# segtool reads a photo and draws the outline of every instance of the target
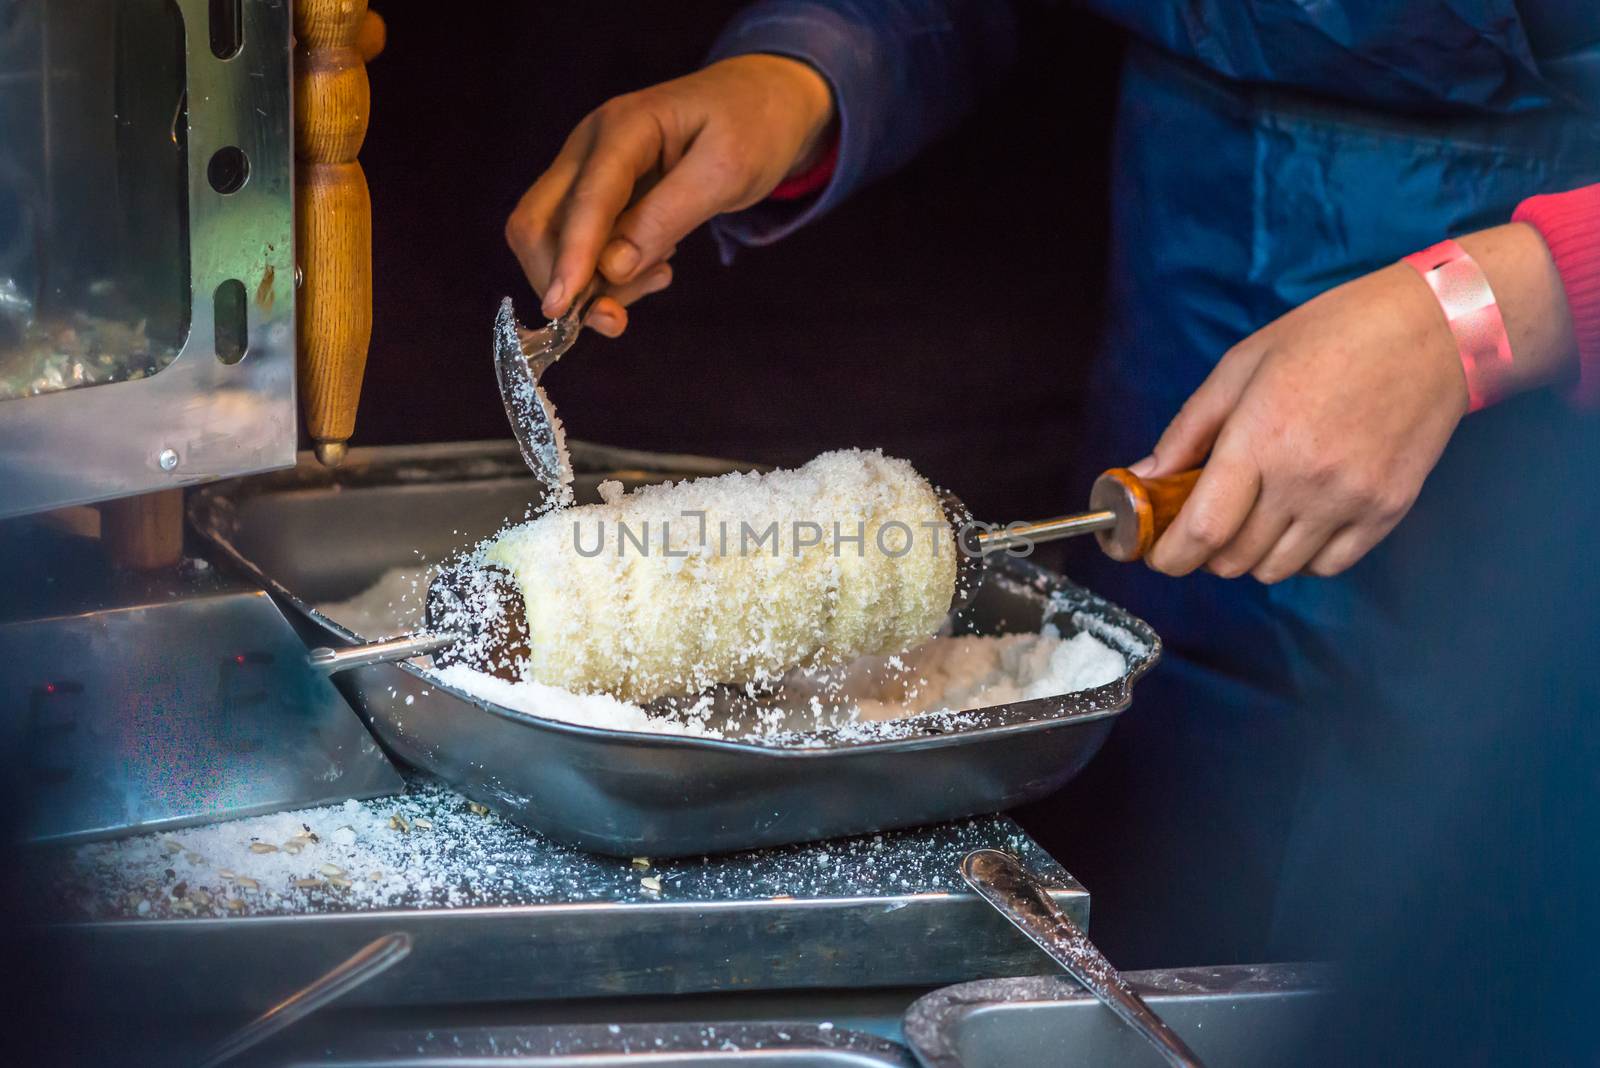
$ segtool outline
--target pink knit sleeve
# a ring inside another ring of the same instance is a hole
[[[779,201],[791,201],[805,198],[823,189],[831,180],[837,168],[840,148],[840,134],[835,129],[828,145],[813,164],[800,174],[783,180],[769,195],[769,199]]]
[[[1520,203],[1512,221],[1529,223],[1540,232],[1551,252],[1562,281],[1574,323],[1580,358],[1580,376],[1572,398],[1580,407],[1600,408],[1600,183],[1563,193],[1534,196]]]

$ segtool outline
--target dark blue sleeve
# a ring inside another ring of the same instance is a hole
[[[983,86],[1012,63],[1016,49],[1015,15],[1008,0],[761,0],[742,11],[715,41],[711,61],[742,54],[773,53],[801,60],[819,70],[831,87],[839,118],[840,153],[832,180],[818,196],[798,204],[765,203],[715,220],[714,229],[726,255],[734,244],[757,245],[770,243],[823,214],[862,185],[896,169],[968,112]]]

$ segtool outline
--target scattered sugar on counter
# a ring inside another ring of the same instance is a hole
[[[80,846],[64,854],[70,863],[62,883],[86,914],[152,917],[273,915],[397,908],[460,908],[548,897],[573,900],[613,894],[615,879],[587,887],[594,870],[606,864],[532,835],[439,785],[424,784],[403,796],[323,806]]]
[[[391,909],[464,908],[546,902],[712,900],[871,895],[908,884],[928,893],[949,893],[961,889],[950,858],[984,845],[1027,851],[1031,846],[1013,826],[991,818],[709,859],[651,860],[646,870],[626,860],[584,854],[524,830],[437,783],[418,781],[402,796],[355,801],[58,849],[44,855],[29,881],[42,914],[98,919],[160,919],[334,913]],[[661,881],[656,891],[641,885],[644,876]]]

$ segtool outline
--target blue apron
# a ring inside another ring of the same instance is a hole
[[[1142,613],[1166,639],[1167,658],[1086,774],[1031,818],[1096,895],[1095,933],[1129,965],[1217,963],[1310,955],[1330,947],[1402,866],[1449,832],[1450,813],[1420,801],[1485,781],[1481,772],[1514,753],[1532,715],[1553,730],[1547,690],[1562,685],[1561,714],[1600,709],[1591,672],[1562,672],[1600,631],[1589,531],[1600,529],[1600,491],[1586,461],[1600,456],[1596,424],[1546,391],[1467,418],[1408,518],[1364,561],[1337,579],[1295,578],[1272,587],[1199,575],[1179,582],[1075,548],[1067,567],[1085,584]],[[1590,0],[1513,6],[1508,0],[1370,4],[1099,3],[1094,5],[1138,35],[1123,75],[1115,151],[1112,308],[1084,438],[1105,446],[1085,462],[1144,455],[1170,418],[1230,345],[1320,292],[1442,238],[1505,222],[1521,198],[1600,180],[1600,7]],[[1372,864],[1352,863],[1356,842]]]

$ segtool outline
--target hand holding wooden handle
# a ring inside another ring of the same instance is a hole
[[[361,47],[374,48],[366,0],[293,0],[296,43],[294,85],[297,169],[296,220],[297,259],[301,275],[298,297],[298,373],[304,419],[319,460],[330,467],[341,461],[354,426],[372,324],[371,204],[365,177],[356,158],[366,134],[369,111],[369,88]]]
[[[1101,548],[1115,560],[1126,562],[1137,560],[1146,555],[1179,512],[1193,489],[1201,473],[1199,468],[1160,478],[1142,479],[1125,468],[1114,468],[1103,473],[1096,481],[1091,491],[1089,504],[1092,510],[1109,510],[1117,515],[1115,527],[1095,533]]]

